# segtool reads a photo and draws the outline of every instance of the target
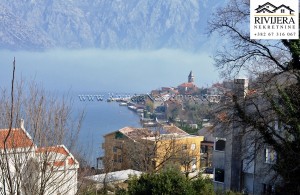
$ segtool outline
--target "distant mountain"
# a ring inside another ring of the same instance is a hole
[[[36,27],[25,24],[24,20],[17,16],[10,10],[6,7],[0,4],[0,48],[5,49],[30,49],[37,48],[41,49],[55,47],[54,43],[52,39],[48,37],[48,35],[41,30],[38,30]]]
[[[16,1],[6,0],[1,0],[0,5],[0,48],[7,49],[41,49],[58,47],[65,48],[82,48],[93,47],[97,48],[142,49],[177,48],[194,50],[198,48],[206,38],[203,32],[206,27],[206,21],[214,5],[220,4],[220,0],[205,1],[207,0],[115,0],[65,0],[61,1],[43,0],[20,0]]]

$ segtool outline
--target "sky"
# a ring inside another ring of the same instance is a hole
[[[92,49],[70,50],[57,49],[43,52],[31,52],[21,51],[15,52],[0,50],[0,87],[3,88],[9,86],[12,72],[12,63],[14,56],[16,59],[16,74],[17,78],[22,77],[29,81],[34,80],[48,90],[53,91],[69,91],[81,93],[96,92],[142,93],[146,93],[164,86],[177,86],[182,83],[187,81],[187,77],[190,71],[194,72],[196,86],[203,87],[209,86],[213,83],[218,81],[218,72],[213,65],[213,60],[210,53],[202,52],[186,52],[182,50],[163,49],[152,51],[126,50],[108,50]]]

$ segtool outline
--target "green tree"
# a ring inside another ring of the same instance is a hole
[[[163,194],[167,195],[172,194],[185,195],[192,195],[196,194],[205,195],[214,195],[213,186],[209,179],[204,179],[200,177],[194,180],[190,180],[183,175],[179,170],[173,167],[170,167],[163,170],[159,173],[155,173],[143,174],[140,178],[134,177],[129,182],[128,190],[127,194],[131,195],[144,194],[154,195],[159,194]]]

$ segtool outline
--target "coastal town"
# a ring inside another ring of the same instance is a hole
[[[300,195],[300,27],[299,0],[232,0],[228,1],[210,0],[189,0],[185,1],[167,0],[93,0],[45,1],[25,0],[19,1],[1,0],[0,7],[0,195]]]
[[[159,171],[170,164],[178,165],[181,172],[189,178],[199,177],[208,178],[212,181],[215,189],[243,189],[244,194],[257,194],[264,190],[267,194],[272,192],[274,185],[270,184],[265,184],[262,175],[266,174],[277,159],[277,153],[270,147],[266,145],[260,149],[254,160],[248,160],[249,156],[254,155],[253,142],[246,139],[254,139],[251,133],[245,134],[243,138],[239,137],[239,131],[243,131],[243,127],[237,127],[236,132],[231,131],[231,127],[227,127],[226,121],[229,116],[224,112],[215,111],[222,105],[232,103],[232,97],[237,97],[241,100],[257,96],[257,92],[254,88],[260,77],[253,83],[244,78],[214,84],[209,88],[198,88],[194,83],[195,77],[192,71],[188,75],[187,82],[180,84],[177,88],[171,87],[163,87],[148,94],[135,96],[127,99],[121,98],[109,98],[108,102],[117,102],[121,106],[127,106],[139,115],[143,128],[127,127],[116,130],[104,135],[104,142],[101,147],[104,151],[104,156],[97,158],[97,168],[102,174],[87,177],[88,180],[97,184],[105,182],[105,175],[111,174],[110,183],[117,187],[124,181],[124,174],[128,176],[132,174],[139,176],[143,173]],[[117,179],[123,177],[122,182]],[[262,184],[255,187],[257,183]],[[240,165],[235,162],[242,162]]]
[[[162,87],[159,89],[153,90],[149,93],[122,97],[121,95],[109,96],[106,101],[109,102],[118,102],[120,106],[126,106],[131,110],[137,113],[140,117],[141,122],[144,127],[154,127],[163,124],[174,123],[182,128],[189,129],[200,129],[203,123],[207,123],[209,120],[210,109],[213,105],[221,102],[232,89],[233,81],[225,81],[222,83],[216,83],[211,86],[212,87],[202,88],[197,87],[194,81],[195,77],[191,70],[187,77],[187,82],[185,82],[176,87]]]

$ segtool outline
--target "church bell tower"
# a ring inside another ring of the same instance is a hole
[[[188,81],[189,83],[193,83],[194,81],[194,76],[191,70],[190,73],[188,77]]]

